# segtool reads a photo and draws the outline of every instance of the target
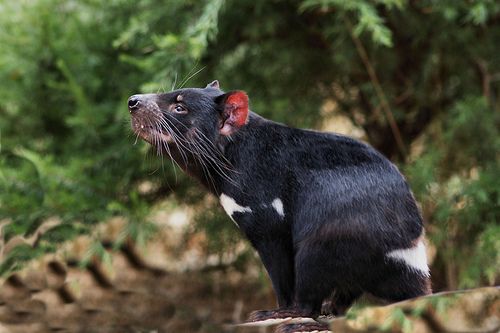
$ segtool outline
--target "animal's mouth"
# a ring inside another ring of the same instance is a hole
[[[160,144],[161,142],[165,142],[169,143],[173,141],[172,135],[163,131],[159,126],[155,126],[150,124],[151,120],[143,119],[137,119],[134,117],[132,117],[132,128],[135,134],[139,137],[151,144]]]

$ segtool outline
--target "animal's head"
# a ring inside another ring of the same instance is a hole
[[[249,112],[248,97],[244,91],[234,91],[226,93],[220,90],[218,81],[214,81],[203,88],[188,88],[160,94],[140,94],[131,96],[128,101],[128,106],[132,121],[132,129],[140,137],[160,149],[168,149],[168,146],[180,149],[184,148],[189,150],[189,143],[195,140],[207,140],[213,144],[222,136],[229,136],[246,124]]]

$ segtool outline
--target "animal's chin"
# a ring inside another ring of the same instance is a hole
[[[166,133],[158,133],[157,135],[160,139],[160,140],[164,142],[169,143],[173,142],[172,136],[170,134]]]
[[[172,136],[170,134],[166,133],[159,132],[155,130],[151,129],[152,130],[145,130],[137,132],[136,133],[140,138],[144,140],[153,145],[157,145],[162,143],[162,142],[166,143],[170,143],[173,142]]]

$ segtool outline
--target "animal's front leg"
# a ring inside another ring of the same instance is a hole
[[[269,237],[254,244],[255,247],[270,277],[277,298],[278,306],[281,308],[287,308],[293,306],[294,296],[294,257],[293,248],[291,240],[279,236],[275,237]]]
[[[277,299],[279,309],[273,310],[256,311],[251,314],[249,318],[250,321],[259,321],[274,318],[290,317],[287,313],[294,310],[294,275],[293,248],[291,240],[280,237],[270,237],[259,242],[252,242],[258,253],[270,277]]]

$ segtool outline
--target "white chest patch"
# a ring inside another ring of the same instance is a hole
[[[280,198],[275,198],[271,204],[272,206],[281,217],[283,217],[285,216],[284,211],[283,203]]]
[[[405,264],[423,273],[427,276],[430,275],[428,266],[426,253],[425,246],[423,241],[419,241],[416,246],[412,247],[413,248],[395,250],[385,254],[390,258],[405,262]]]
[[[220,196],[220,202],[225,211],[233,221],[234,222],[236,223],[233,217],[232,216],[235,212],[244,213],[251,213],[252,211],[250,207],[245,207],[237,204],[234,199],[222,193]]]

